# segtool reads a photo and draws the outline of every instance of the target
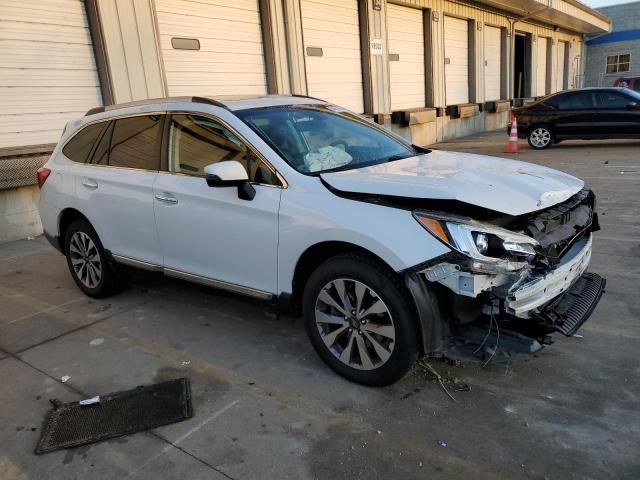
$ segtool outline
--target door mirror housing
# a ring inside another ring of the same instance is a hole
[[[226,187],[237,186],[239,198],[246,200],[253,200],[256,193],[255,189],[249,181],[247,172],[243,165],[237,161],[230,160],[228,161],[223,161],[207,165],[204,169],[205,177],[207,184],[211,187]]]

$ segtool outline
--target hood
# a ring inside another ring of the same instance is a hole
[[[377,165],[344,171],[321,174],[321,178],[333,188],[344,192],[439,200],[454,200],[515,216],[543,209],[566,200],[584,187],[584,182],[572,176],[556,170],[529,163],[480,155],[435,150],[430,153]]]

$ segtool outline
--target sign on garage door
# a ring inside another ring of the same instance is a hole
[[[485,78],[484,82],[485,88],[485,101],[491,101],[500,99],[501,95],[501,62],[502,58],[501,41],[501,32],[500,28],[485,26],[484,36],[485,68]]]
[[[66,123],[70,120],[82,115],[89,109],[102,104],[100,88],[84,4],[79,0],[67,0],[28,2],[0,0],[1,25],[0,30],[0,148],[53,143],[57,142]]]
[[[257,0],[235,0],[231,3],[224,0],[156,0],[156,6],[162,53],[169,95],[234,95],[267,93],[267,88],[260,18]]]
[[[424,31],[422,10],[388,4],[387,9],[387,17],[389,52],[391,107],[393,111],[420,107],[424,107],[426,103],[425,94]]]
[[[359,113],[364,111],[359,21],[357,0],[301,0],[301,6],[308,94],[343,106]]]
[[[467,20],[444,16],[445,73],[446,105],[452,105],[465,104],[469,102],[469,57],[468,34],[468,24]]]
[[[542,96],[546,94],[547,70],[547,59],[548,43],[549,39],[544,37],[538,37],[537,42],[536,74],[536,96]]]

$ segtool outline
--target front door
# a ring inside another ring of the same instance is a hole
[[[166,272],[183,276],[187,274],[273,294],[277,293],[277,264],[278,216],[281,188],[273,170],[258,158],[239,137],[214,117],[186,114],[175,114],[170,117],[167,145],[167,171],[158,175],[154,185],[154,207]],[[237,187],[209,187],[204,177],[205,165],[228,160],[238,161],[248,170],[249,178],[256,190],[253,200],[239,199]]]
[[[604,137],[614,136],[640,135],[640,110],[630,108],[629,105],[633,102],[638,102],[633,98],[620,92],[603,90],[596,92],[598,128],[598,133]]]

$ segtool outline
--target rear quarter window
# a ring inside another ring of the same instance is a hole
[[[63,154],[72,161],[82,163],[87,163],[93,147],[101,132],[106,126],[108,122],[100,122],[102,123],[93,124],[83,128],[72,137],[63,148]]]

